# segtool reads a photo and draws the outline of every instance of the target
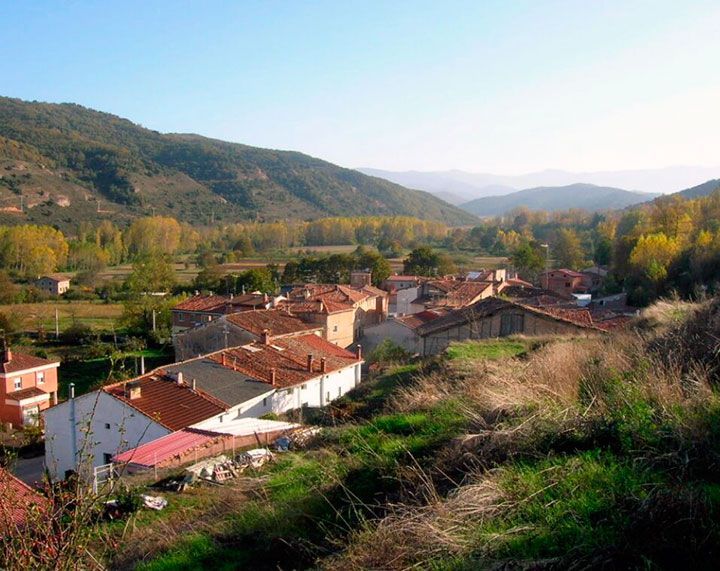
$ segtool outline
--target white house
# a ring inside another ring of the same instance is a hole
[[[360,349],[354,354],[311,333],[299,336],[252,343],[166,366],[128,382],[118,383],[70,400],[45,411],[46,449],[46,465],[54,477],[64,477],[68,470],[80,470],[89,476],[91,468],[109,463],[113,456],[179,430],[229,424],[236,419],[257,417],[269,412],[280,413],[303,407],[322,407],[360,384],[362,360]]]

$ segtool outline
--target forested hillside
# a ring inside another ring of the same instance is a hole
[[[0,222],[48,222],[64,228],[81,220],[126,219],[145,214],[167,214],[197,224],[236,220],[312,219],[336,215],[409,215],[456,225],[473,223],[474,217],[424,192],[416,191],[296,152],[269,150],[205,138],[197,135],[163,134],[143,128],[125,119],[72,104],[31,103],[0,97]]]

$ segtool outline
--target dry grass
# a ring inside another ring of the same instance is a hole
[[[410,387],[401,387],[389,407],[410,413],[453,400],[476,431],[457,439],[437,454],[433,470],[405,476],[409,501],[392,507],[388,516],[367,525],[351,537],[342,556],[326,563],[325,568],[344,569],[352,568],[402,570],[427,567],[429,561],[468,561],[468,557],[492,556],[498,545],[508,545],[515,533],[526,533],[520,516],[517,527],[506,528],[497,536],[493,536],[493,518],[504,518],[533,501],[535,494],[545,494],[542,484],[527,497],[510,495],[500,482],[509,472],[524,483],[524,467],[513,473],[516,460],[535,461],[556,455],[559,463],[569,459],[566,478],[574,475],[573,461],[585,470],[578,487],[568,490],[585,509],[593,510],[595,486],[604,479],[618,490],[608,492],[608,502],[614,502],[617,494],[630,493],[629,501],[647,485],[638,462],[650,470],[658,468],[676,474],[716,472],[712,403],[717,401],[711,389],[712,370],[677,337],[692,333],[718,347],[714,334],[720,331],[720,301],[699,309],[697,304],[662,302],[648,313],[656,329],[591,338],[559,339],[541,346],[525,357],[501,361],[465,360],[447,363],[441,371],[418,376]],[[444,497],[433,485],[439,478],[462,483]],[[583,451],[605,450],[608,445],[612,451],[606,459],[583,456]],[[554,510],[563,503],[564,493],[548,501],[547,508]],[[530,469],[527,481],[542,482],[546,477]],[[550,478],[550,485],[561,488],[564,481]],[[593,536],[578,524],[578,533]],[[542,519],[543,508],[531,513]],[[663,352],[650,349],[659,343]],[[681,316],[697,316],[685,322]],[[641,539],[653,544],[651,537]]]
[[[48,302],[41,303],[0,305],[0,313],[11,315],[19,320],[22,329],[28,331],[36,331],[41,328],[45,331],[54,331],[55,325],[55,311],[57,310],[59,319],[60,331],[64,330],[75,322],[84,323],[96,329],[111,329],[114,321],[120,318],[123,310],[122,304],[108,304],[100,302],[77,301],[67,302]]]

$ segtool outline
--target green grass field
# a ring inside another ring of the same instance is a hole
[[[119,304],[82,301],[49,301],[40,303],[0,305],[0,313],[12,316],[19,320],[23,331],[36,332],[41,329],[47,333],[55,332],[55,316],[57,311],[60,333],[75,323],[85,324],[97,331],[111,331],[115,327],[115,323],[122,313],[123,306]]]

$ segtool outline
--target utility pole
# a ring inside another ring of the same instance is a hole
[[[545,271],[545,277],[546,280],[544,288],[549,289],[549,248],[550,250],[549,244],[545,243],[546,244],[541,244],[541,248],[543,248],[546,250]],[[542,281],[541,284],[542,286]]]
[[[152,314],[152,331],[155,332],[156,332],[156,310],[153,309]]]
[[[55,335],[56,339],[59,339],[59,312],[57,306],[55,309]]]

